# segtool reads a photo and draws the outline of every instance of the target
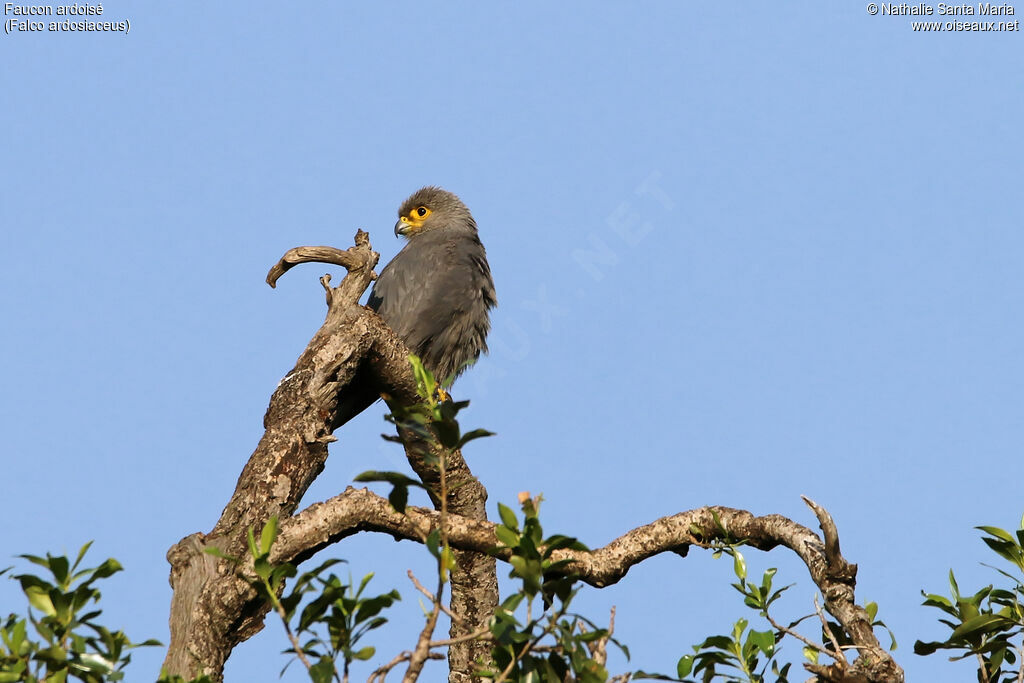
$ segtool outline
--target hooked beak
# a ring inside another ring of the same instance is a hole
[[[411,222],[407,217],[403,217],[397,221],[394,228],[394,232],[396,236],[408,236],[416,229],[420,226]]]

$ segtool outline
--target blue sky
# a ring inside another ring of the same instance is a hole
[[[212,528],[259,436],[267,399],[324,318],[319,266],[297,267],[272,291],[262,278],[285,249],[300,244],[350,245],[355,228],[366,228],[384,263],[401,247],[391,232],[399,202],[423,184],[439,184],[461,195],[476,216],[498,288],[490,355],[456,385],[455,395],[474,400],[464,424],[498,432],[465,454],[495,501],[513,502],[518,491],[543,492],[546,528],[598,545],[657,517],[711,503],[815,521],[798,497],[807,494],[834,513],[848,560],[859,564],[859,597],[874,601],[901,643],[895,654],[911,680],[956,681],[972,676],[970,665],[912,655],[913,640],[939,638],[944,631],[921,605],[920,590],[944,591],[950,566],[972,590],[995,579],[974,525],[1015,526],[1023,510],[1018,463],[1024,438],[1022,137],[1024,52],[1019,33],[914,33],[907,17],[870,16],[861,3],[379,3],[105,3],[103,19],[132,21],[128,35],[25,33],[0,36],[0,198],[3,375],[2,554],[69,552],[93,538],[95,560],[114,555],[127,567],[104,591],[105,617],[137,639],[167,637],[167,548],[187,534]],[[632,648],[634,668],[669,671],[690,645],[745,615],[728,564],[695,551],[688,559],[662,556],[632,570],[619,586],[581,596],[580,607],[596,620],[618,605],[617,635]],[[358,538],[331,550],[382,592],[395,585],[404,595],[387,633],[374,640],[381,662],[411,645],[422,622],[406,569],[429,575],[426,552],[382,538]],[[363,469],[405,468],[376,407],[345,427],[306,503],[335,495]],[[286,641],[272,619],[263,633],[234,651],[227,680],[275,680]],[[783,553],[748,553],[753,572],[779,566],[781,581],[797,583],[780,606],[780,620],[809,612],[813,591],[804,569]],[[164,653],[138,654],[128,679],[152,680]],[[16,584],[0,580],[0,612],[23,609]]]

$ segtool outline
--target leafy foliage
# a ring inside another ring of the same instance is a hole
[[[393,412],[385,418],[402,429],[408,430],[423,439],[441,446],[451,451],[460,449],[466,444],[475,439],[494,435],[485,429],[475,429],[465,433],[461,432],[457,419],[458,413],[470,405],[469,401],[452,401],[439,383],[416,355],[410,355],[409,359],[417,384],[417,392],[421,399],[420,403],[407,407],[393,406]],[[385,440],[400,441],[400,437],[384,435]]]
[[[960,653],[950,657],[951,661],[973,656],[979,661],[978,680],[987,683],[1018,680],[1018,672],[1013,668],[1024,645],[1020,639],[1024,626],[1024,582],[1024,518],[1019,528],[1012,534],[998,527],[982,526],[976,527],[985,534],[982,539],[990,549],[1011,565],[1015,573],[992,567],[1010,582],[1007,586],[998,588],[991,585],[982,588],[970,596],[962,594],[953,571],[949,572],[950,598],[922,591],[925,598],[924,605],[938,609],[949,617],[938,620],[952,630],[946,640],[929,642],[917,641],[914,647],[915,654],[930,655],[942,648]]]
[[[744,604],[768,622],[769,629],[756,631],[745,618],[738,619],[728,634],[712,635],[692,647],[693,653],[682,655],[677,664],[676,678],[662,674],[639,671],[632,678],[680,681],[687,683],[721,681],[729,683],[789,683],[792,661],[782,664],[779,659],[782,642],[786,639],[802,641],[804,659],[817,664],[819,654],[833,655],[826,647],[800,635],[795,629],[804,621],[817,615],[809,614],[786,625],[778,624],[769,613],[769,609],[794,583],[776,589],[773,582],[778,569],[770,568],[764,572],[759,582],[749,582],[747,563],[738,546],[742,545],[743,540],[730,538],[727,542],[713,543],[714,557],[729,556],[733,558],[733,569],[738,581],[732,585],[743,597]],[[826,620],[829,630],[834,633],[833,639],[822,631],[822,640],[829,642],[836,638],[841,647],[851,641],[838,624]],[[886,628],[884,623],[876,619],[877,605],[869,603],[865,608],[874,626]],[[892,648],[897,647],[893,637]],[[723,536],[729,537],[723,528]]]
[[[469,406],[469,401],[452,402],[441,385],[416,355],[410,355],[409,359],[417,384],[417,393],[422,401],[409,407],[393,406],[393,412],[385,416],[388,421],[396,425],[400,432],[410,433],[427,442],[437,444],[449,452],[459,450],[472,440],[494,435],[485,429],[475,429],[462,433],[457,417],[462,410]],[[392,489],[388,497],[393,508],[400,513],[404,512],[408,502],[410,487],[427,489],[420,481],[398,472],[367,471],[355,476],[355,482],[382,482],[392,484]],[[386,440],[401,443],[404,437],[385,434],[381,436]],[[438,466],[437,462],[430,462],[431,454],[423,454],[433,466]],[[450,384],[451,378],[445,384]]]
[[[693,675],[705,683],[717,680],[730,682],[761,683],[771,680],[777,683],[787,683],[791,662],[781,665],[777,659],[785,632],[772,629],[758,630],[750,628],[748,619],[741,618],[736,621],[728,634],[714,635],[693,646],[693,653],[682,656],[677,664],[677,680],[693,681],[687,677]],[[769,609],[792,584],[774,589],[773,582],[778,569],[771,568],[763,573],[760,583],[752,583],[747,581],[747,565],[744,557],[734,544],[723,544],[715,549],[715,557],[725,554],[733,557],[733,569],[738,581],[732,585],[744,598],[744,604],[757,612],[763,618],[767,619]],[[789,626],[794,628],[802,619]]]
[[[297,576],[297,568],[289,563],[272,564],[269,559],[278,531],[278,518],[273,516],[262,529],[258,541],[253,530],[249,529],[248,542],[256,579],[250,583],[281,617],[292,647],[284,651],[303,661],[313,683],[328,683],[338,677],[337,660],[342,659],[342,670],[346,681],[351,663],[371,659],[377,650],[371,646],[356,647],[368,633],[383,626],[388,620],[379,614],[402,598],[396,589],[373,597],[363,595],[374,573],[365,575],[357,587],[351,581],[345,582],[327,570],[344,560],[329,559],[310,571],[299,574],[290,592],[284,595],[286,580]],[[211,553],[238,563],[238,560],[211,549]],[[282,674],[294,660],[282,668]]]
[[[292,591],[281,600],[286,618],[294,622],[295,635],[302,643],[302,653],[315,662],[309,671],[313,683],[327,683],[334,675],[338,658],[342,660],[342,671],[347,678],[351,662],[369,660],[377,652],[373,646],[361,645],[364,636],[388,622],[380,613],[402,598],[396,589],[376,596],[363,595],[374,573],[366,574],[356,587],[350,578],[346,583],[333,573],[327,573],[328,569],[341,560],[332,559],[299,576]],[[312,597],[300,611],[299,606],[307,596]],[[297,655],[293,648],[285,651]]]
[[[82,547],[73,563],[65,556],[20,555],[22,559],[44,568],[49,575],[44,577],[29,573],[15,575],[30,605],[25,618],[12,613],[0,623],[0,683],[19,681],[57,683],[74,680],[90,683],[124,680],[123,668],[131,661],[131,650],[136,647],[161,645],[155,639],[133,644],[122,630],[114,631],[96,622],[102,611],[94,607],[102,596],[95,583],[123,570],[118,561],[110,557],[95,568],[78,569],[92,542]]]
[[[612,638],[608,632],[582,616],[568,612],[576,591],[577,578],[572,575],[570,561],[554,559],[559,549],[587,550],[585,546],[573,538],[561,535],[544,537],[539,518],[540,499],[521,495],[523,518],[522,526],[513,510],[502,504],[498,505],[501,524],[496,527],[499,549],[510,551],[511,577],[521,582],[519,591],[505,599],[497,608],[490,627],[494,668],[481,671],[482,675],[500,680],[562,683],[569,676],[581,683],[602,683],[608,680],[608,672],[595,656],[602,641],[615,643],[628,657],[628,650]],[[540,614],[533,616],[538,596],[542,607]],[[524,607],[525,617],[517,616]]]

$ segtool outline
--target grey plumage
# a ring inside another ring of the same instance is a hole
[[[435,187],[420,189],[403,203],[398,215],[407,216],[421,206],[432,210],[422,226],[410,234],[408,243],[380,273],[368,302],[436,376],[441,380],[464,370],[466,363],[476,360],[482,351],[487,351],[486,337],[490,327],[488,310],[496,304],[496,296],[484,248],[479,239],[475,222],[468,210],[455,195]],[[401,230],[401,219],[395,231]]]
[[[368,307],[373,308],[440,381],[459,374],[487,348],[486,337],[490,328],[489,309],[496,305],[496,295],[484,247],[479,238],[475,222],[467,207],[453,194],[437,187],[425,187],[412,194],[400,207],[395,232],[408,238],[407,244],[380,273],[368,301]],[[373,387],[360,387],[357,379],[349,396],[342,403],[339,426],[364,409],[378,397]]]

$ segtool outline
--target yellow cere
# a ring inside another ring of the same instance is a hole
[[[415,229],[420,228],[425,220],[428,218],[431,213],[430,209],[424,206],[419,206],[419,207],[412,209],[407,216],[402,216],[401,221]]]

